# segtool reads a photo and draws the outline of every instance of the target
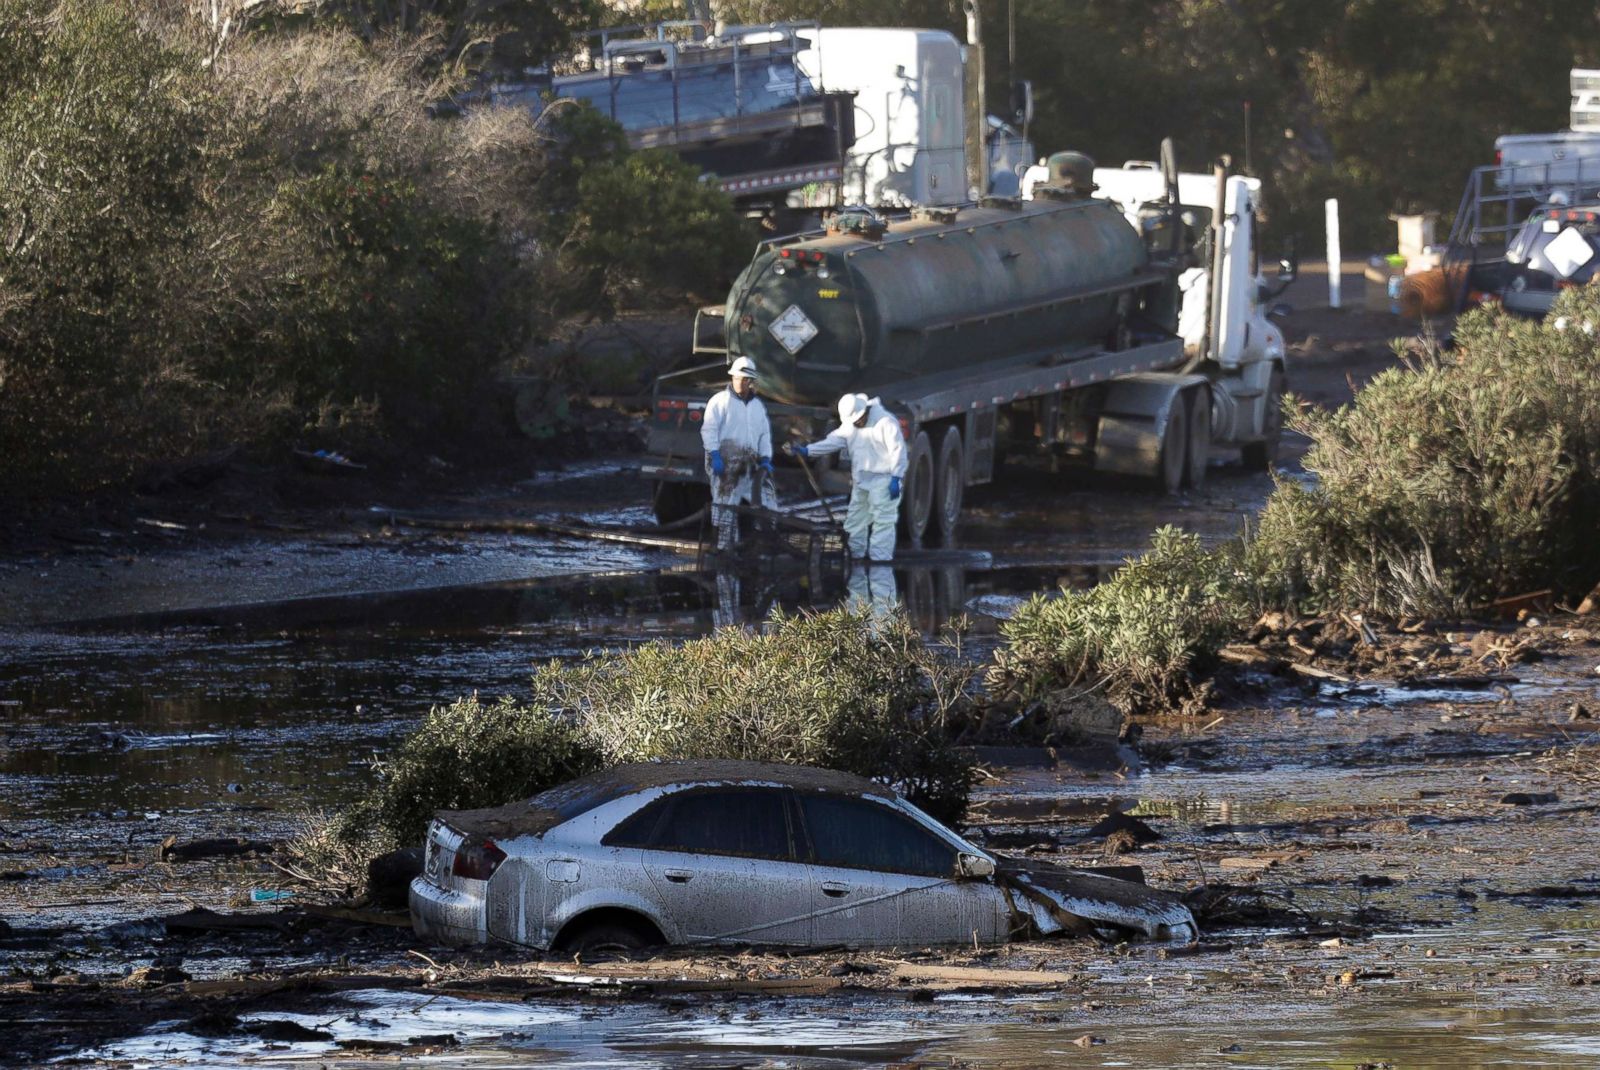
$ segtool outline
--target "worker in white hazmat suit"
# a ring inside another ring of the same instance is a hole
[[[755,503],[772,510],[777,507],[771,479],[772,459],[770,424],[762,401],[756,396],[757,368],[748,357],[739,357],[729,366],[730,386],[708,400],[704,411],[701,433],[711,491],[713,525],[717,532],[717,550],[730,550],[738,541],[738,512],[726,506]]]
[[[856,393],[843,396],[838,405],[840,426],[815,444],[791,446],[791,451],[800,457],[822,456],[848,449],[851,460],[853,486],[844,525],[853,559],[869,559],[875,562],[888,562],[893,558],[902,481],[907,470],[908,453],[899,420],[883,407],[879,399]]]

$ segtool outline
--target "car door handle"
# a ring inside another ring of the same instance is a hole
[[[693,875],[690,871],[674,869],[664,870],[664,875],[669,882],[682,884],[686,884],[691,880]]]
[[[826,881],[821,884],[822,891],[825,895],[836,898],[841,898],[849,894],[850,889],[848,885],[840,882]]]

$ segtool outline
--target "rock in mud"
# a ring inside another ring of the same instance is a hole
[[[389,852],[373,858],[368,864],[367,883],[368,896],[373,904],[386,907],[401,907],[407,905],[411,880],[422,874],[424,865],[423,847],[417,846]]]
[[[219,1039],[228,1037],[242,1031],[242,1024],[238,1016],[228,1011],[219,1009],[207,1011],[185,1022],[177,1028],[177,1031],[204,1038]]]
[[[359,1038],[336,1041],[336,1047],[346,1051],[374,1054],[388,1054],[392,1055],[419,1054],[426,1051],[456,1047],[460,1042],[455,1034],[415,1035],[402,1042]]]
[[[1558,794],[1551,792],[1511,792],[1502,796],[1498,802],[1505,805],[1523,806],[1546,805],[1557,803],[1559,799]]]
[[[160,845],[159,856],[162,861],[190,861],[207,858],[273,853],[274,845],[268,842],[247,840],[241,837],[206,839],[181,844],[176,842],[176,837],[170,836]]]
[[[1147,824],[1136,818],[1120,813],[1113,813],[1105,816],[1087,832],[1087,838],[1109,838],[1119,833],[1126,834],[1137,846],[1159,841],[1164,837]]]
[[[1129,830],[1119,829],[1107,836],[1103,848],[1103,853],[1108,857],[1118,856],[1134,852],[1138,849],[1138,840]]]
[[[192,979],[191,975],[175,966],[153,965],[137,968],[130,972],[126,979],[126,984],[133,986],[153,987],[186,982]]]

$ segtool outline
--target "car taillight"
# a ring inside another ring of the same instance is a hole
[[[507,856],[492,840],[486,840],[480,845],[472,845],[464,844],[457,849],[452,867],[453,876],[479,880],[488,880]]]
[[[680,399],[659,399],[656,404],[656,418],[658,422],[682,424],[687,414],[688,403]]]

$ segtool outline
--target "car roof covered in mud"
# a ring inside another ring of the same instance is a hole
[[[579,777],[525,800],[491,808],[438,811],[436,817],[462,832],[503,837],[538,834],[611,801],[636,792],[678,786],[738,783],[774,784],[809,791],[894,798],[896,794],[890,788],[860,776],[816,767],[734,760],[683,760],[622,764]]]

